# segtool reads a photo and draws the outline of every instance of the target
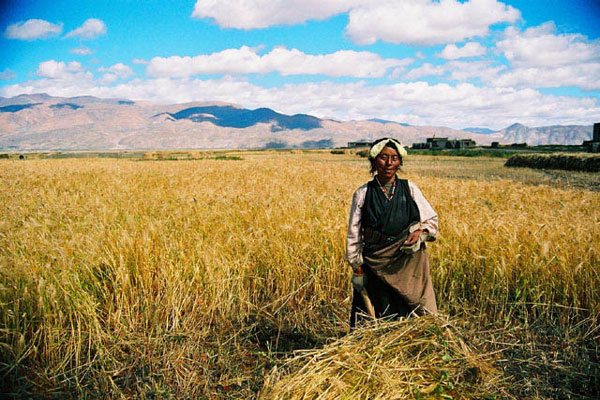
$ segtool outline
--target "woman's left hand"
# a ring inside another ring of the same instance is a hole
[[[407,238],[403,244],[405,245],[409,245],[409,246],[414,244],[419,240],[419,236],[423,233],[423,230],[422,229],[418,229],[413,232],[409,234]]]

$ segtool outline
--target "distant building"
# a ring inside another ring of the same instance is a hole
[[[354,148],[369,147],[371,144],[371,142],[365,141],[358,141],[356,142],[348,142],[347,147],[348,148]]]
[[[456,149],[466,149],[473,148],[476,146],[476,142],[474,140],[470,139],[459,139],[457,140],[451,140],[445,145],[448,147]]]
[[[448,142],[448,138],[438,138],[432,137],[434,138],[427,138],[426,140],[426,144],[428,148],[433,149],[441,149],[445,148]]]
[[[443,150],[444,149],[467,149],[472,148],[476,146],[476,142],[471,139],[456,139],[440,138],[434,137],[432,138],[427,138],[425,143],[415,143],[411,146],[414,149]]]
[[[434,137],[430,138],[427,138],[425,143],[413,143],[412,148],[415,149],[421,149],[438,150],[445,149],[448,142],[448,138],[441,138]]]
[[[600,152],[600,123],[595,123],[593,127],[593,139],[590,141],[584,141],[583,144],[589,152],[596,153]]]
[[[499,147],[499,142],[495,141],[491,143],[491,148],[499,148],[500,146]]]

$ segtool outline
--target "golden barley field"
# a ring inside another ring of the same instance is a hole
[[[347,335],[352,275],[344,260],[347,215],[353,191],[370,178],[367,160],[352,154],[331,154],[326,151],[239,151],[232,157],[208,157],[192,160],[166,160],[101,158],[0,160],[0,392],[16,398],[205,398],[209,399],[292,398],[295,392],[277,398],[278,379],[301,388],[296,382],[311,382],[311,374],[331,372],[330,363],[302,369],[311,357],[289,363],[301,349],[352,354],[363,339],[374,343],[361,354],[381,347],[389,356],[406,344],[401,337],[417,340],[438,322],[402,320],[398,326],[365,327],[357,336]],[[416,378],[406,379],[396,395],[369,383],[370,375],[359,381],[368,388],[345,398],[596,398],[600,393],[600,198],[598,174],[507,169],[501,159],[421,156],[408,156],[401,176],[416,182],[440,216],[440,237],[428,248],[440,312],[460,340],[444,339],[444,343],[458,343],[446,358],[436,358],[430,373],[447,383],[430,382],[420,395],[409,387]],[[461,385],[466,378],[446,372],[467,345],[496,371],[497,384],[484,395]],[[366,358],[384,380],[395,379],[382,363],[393,362],[395,370],[410,370],[413,358]],[[428,335],[432,361],[438,349],[435,335]],[[399,338],[393,343],[383,343],[381,334]],[[332,391],[320,398],[344,398]],[[304,398],[318,398],[318,392],[306,393]],[[293,383],[288,376],[305,374]]]

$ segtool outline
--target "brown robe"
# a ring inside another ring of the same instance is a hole
[[[366,288],[377,318],[389,318],[406,317],[412,312],[422,315],[428,313],[437,314],[437,306],[430,274],[430,267],[425,243],[422,243],[419,250],[409,254],[402,250],[402,241],[397,241],[364,257],[363,269],[367,278]],[[350,325],[354,327],[356,323],[367,311],[359,292],[354,291]]]
[[[407,304],[413,310],[422,311],[437,314],[437,307],[430,274],[430,266],[424,243],[422,243],[419,250],[411,254],[406,253],[401,249],[402,245],[401,240],[374,252],[369,255],[364,255],[364,262],[378,278],[389,285]]]

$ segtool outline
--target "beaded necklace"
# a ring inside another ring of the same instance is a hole
[[[385,186],[382,185],[381,184],[377,178],[376,179],[387,200],[391,201],[394,195],[396,187],[396,179],[394,178],[393,182],[391,185],[391,189],[389,189],[386,186],[390,185],[389,184]],[[388,196],[388,191],[389,190],[389,194]]]

